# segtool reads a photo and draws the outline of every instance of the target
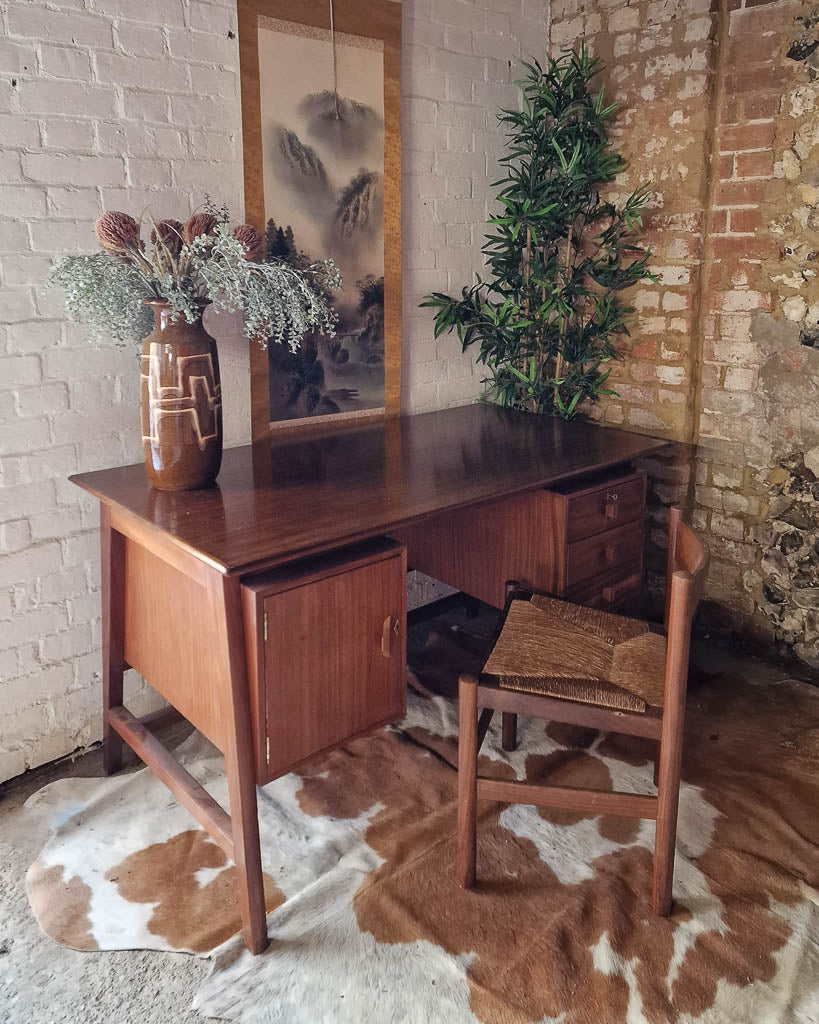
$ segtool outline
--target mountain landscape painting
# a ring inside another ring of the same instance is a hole
[[[273,342],[268,347],[270,423],[330,415],[355,415],[384,409],[384,125],[383,46],[378,40],[336,33],[334,45],[327,30],[271,18],[259,18],[258,33],[263,179],[268,257],[288,259],[300,267],[322,258],[333,257],[342,273],[344,287],[332,297],[339,320],[335,338],[313,333],[305,337],[297,354]]]

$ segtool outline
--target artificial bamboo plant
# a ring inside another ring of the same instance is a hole
[[[460,299],[434,292],[421,304],[435,309],[435,336],[455,328],[464,348],[480,343],[479,361],[489,368],[487,396],[506,406],[571,417],[583,400],[614,392],[606,386],[618,336],[628,334],[625,317],[633,311],[618,294],[644,279],[656,280],[647,268],[650,252],[636,241],[649,195],[649,185],[640,186],[619,204],[601,196],[600,188],[613,183],[626,166],[623,158],[613,150],[608,128],[618,104],[606,104],[603,87],[593,93],[590,83],[601,70],[601,63],[584,48],[541,66],[536,60],[524,63],[521,110],[502,110],[498,120],[507,127],[507,141],[497,199],[503,209],[489,221],[492,229],[482,250],[491,279],[464,288]]]

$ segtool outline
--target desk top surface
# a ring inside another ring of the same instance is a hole
[[[269,441],[225,450],[217,486],[199,491],[163,492],[150,487],[142,464],[72,476],[72,481],[105,503],[125,509],[140,520],[169,534],[181,547],[223,572],[242,573],[353,543],[447,511],[532,490],[619,465],[666,446],[666,441],[618,430],[477,404],[296,438],[283,433]]]

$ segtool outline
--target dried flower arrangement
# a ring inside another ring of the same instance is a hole
[[[54,262],[47,284],[64,288],[68,318],[87,322],[96,334],[113,336],[119,342],[139,341],[152,331],[153,317],[146,301],[167,301],[173,319],[182,316],[191,324],[201,316],[203,306],[210,302],[220,309],[243,312],[245,334],[266,347],[268,339],[296,350],[303,335],[313,329],[333,335],[337,316],[327,300],[328,293],[341,287],[341,276],[332,260],[322,260],[300,269],[281,259],[264,256],[264,241],[256,229],[246,223],[230,228],[227,208],[217,209],[208,198],[203,212],[195,212],[184,224],[171,218],[156,222],[149,212],[138,221],[127,214],[111,210],[96,222],[96,235],[103,251],[97,254],[65,256]],[[143,217],[151,226],[149,248],[142,239]]]

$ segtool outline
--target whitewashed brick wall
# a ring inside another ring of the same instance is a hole
[[[235,0],[0,0],[0,579],[0,781],[98,739],[100,636],[97,507],[66,481],[70,474],[141,459],[138,423],[138,364],[135,350],[90,343],[83,328],[64,322],[59,296],[42,293],[42,282],[54,255],[93,249],[93,221],[107,208],[182,217],[210,192],[240,213],[242,205],[241,142]],[[429,314],[416,305],[428,290],[461,288],[478,266],[487,204],[502,140],[495,127],[495,108],[517,102],[510,67],[521,53],[545,52],[545,0],[404,0],[404,406],[414,412],[469,401],[481,388],[469,356],[463,357],[452,338],[433,342]],[[227,444],[244,443],[250,434],[247,350],[235,320],[209,324],[220,343]],[[156,700],[137,677],[129,680],[129,702],[140,712]]]
[[[417,308],[424,295],[434,290],[458,294],[481,267],[486,220],[492,210],[492,182],[498,179],[503,138],[496,119],[498,108],[518,105],[519,57],[546,55],[546,0],[404,0],[403,38],[404,56],[402,89],[404,293],[402,404],[405,411],[418,412],[466,403],[481,392],[481,368],[475,366],[473,353],[463,354],[456,335],[433,339],[430,310]]]

